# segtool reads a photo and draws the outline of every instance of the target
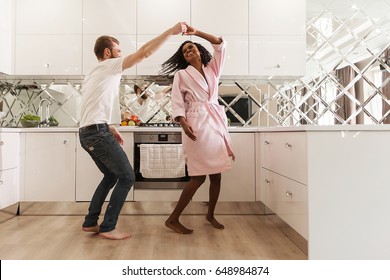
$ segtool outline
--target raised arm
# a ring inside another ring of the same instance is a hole
[[[223,41],[222,40],[221,38],[211,34],[206,33],[202,31],[196,29],[191,26],[186,25],[187,27],[187,31],[183,34],[188,35],[194,35],[198,37],[202,38],[208,41],[212,44],[219,44]]]
[[[139,50],[134,53],[129,55],[124,58],[122,68],[124,70],[129,68],[135,65],[151,55],[155,52],[173,35],[182,34],[182,24],[184,24],[180,22],[175,25],[164,32],[158,36],[144,44]]]

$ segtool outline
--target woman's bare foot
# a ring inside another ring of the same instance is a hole
[[[215,218],[216,217],[212,217],[206,216],[206,219],[214,228],[221,229],[221,230],[224,229],[224,225],[220,224]]]
[[[82,229],[84,232],[88,232],[97,233],[99,232],[99,227],[97,224],[96,226],[88,227],[82,227]]]
[[[172,221],[168,219],[165,223],[166,226],[176,232],[182,234],[190,234],[194,231],[191,229],[189,229],[185,227],[178,221]]]
[[[107,232],[100,232],[99,235],[100,236],[104,238],[110,239],[113,240],[120,240],[125,239],[131,237],[131,235],[127,233],[119,231],[120,230],[115,229],[114,230]]]

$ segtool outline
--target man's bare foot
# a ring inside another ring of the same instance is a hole
[[[97,224],[96,226],[88,227],[82,227],[82,229],[84,232],[88,232],[97,233],[99,232],[99,227]]]
[[[120,240],[125,239],[131,237],[131,235],[127,233],[119,231],[120,230],[115,229],[114,230],[107,232],[100,232],[99,235],[100,236],[104,238],[110,239],[113,240]]]
[[[214,228],[221,229],[221,230],[224,229],[224,225],[221,224],[213,217],[206,216],[206,219]]]
[[[189,229],[185,227],[178,221],[172,221],[168,219],[165,223],[166,226],[176,232],[180,234],[190,234],[194,231],[191,229]]]

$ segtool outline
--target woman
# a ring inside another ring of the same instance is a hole
[[[182,34],[198,36],[210,42],[214,50],[213,56],[199,43],[185,41],[174,55],[163,64],[161,73],[167,75],[175,72],[172,89],[173,120],[180,123],[183,129],[182,142],[187,162],[188,172],[191,178],[189,182],[185,187],[174,210],[165,223],[165,225],[178,233],[188,234],[194,231],[182,225],[179,221],[179,217],[197,190],[205,181],[207,174],[210,178],[209,205],[206,220],[219,230],[225,227],[214,218],[214,211],[220,193],[221,177],[221,172],[231,168],[230,157],[235,158],[231,148],[227,125],[227,118],[223,107],[218,104],[218,82],[220,77],[225,56],[225,43],[223,39],[195,29],[187,25]]]

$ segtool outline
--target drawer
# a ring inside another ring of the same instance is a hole
[[[0,170],[4,170],[14,168],[18,166],[19,156],[19,133],[0,133]]]
[[[298,132],[294,133],[288,132],[281,132],[279,133],[264,133],[261,144],[263,153],[262,167],[307,185],[308,178],[307,173],[308,168],[307,161],[307,134],[303,132]]]
[[[12,168],[14,169],[9,169],[4,171],[0,171],[0,209],[2,209],[11,205],[19,201],[19,192],[18,169],[16,168]]]
[[[263,170],[264,178],[264,191],[265,197],[263,202],[266,205],[282,219],[306,239],[308,239],[308,190],[307,186],[275,173],[267,170]]]

